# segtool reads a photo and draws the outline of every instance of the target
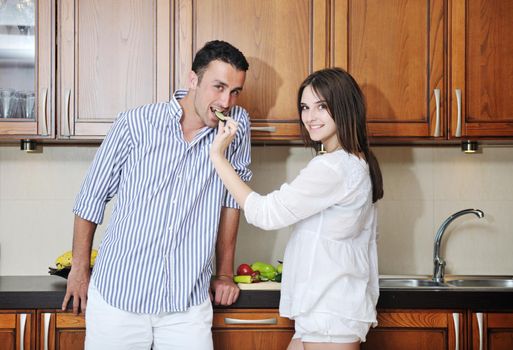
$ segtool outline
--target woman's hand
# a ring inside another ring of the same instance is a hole
[[[224,152],[228,147],[235,137],[237,131],[238,125],[236,121],[231,118],[227,117],[225,122],[219,122],[218,126],[218,130],[213,142],[212,141],[210,152],[211,158],[219,156],[224,157]]]

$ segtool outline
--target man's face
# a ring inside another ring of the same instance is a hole
[[[191,85],[190,90],[194,90],[194,108],[197,115],[206,126],[213,128],[217,127],[219,119],[215,116],[214,112],[219,111],[225,114],[235,105],[238,96],[242,90],[246,75],[245,71],[238,70],[230,64],[217,60],[209,63],[200,80],[198,76],[193,72],[191,76]]]

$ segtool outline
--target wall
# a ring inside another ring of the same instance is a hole
[[[511,177],[513,170],[513,153],[510,148],[484,148],[481,154],[465,155],[455,147],[380,147],[375,150],[382,167],[385,183],[385,198],[379,202],[379,219],[380,239],[379,248],[380,270],[381,274],[432,274],[433,238],[438,227],[447,216],[461,209],[473,207],[482,209],[486,215],[483,220],[469,215],[458,219],[447,229],[442,251],[447,261],[447,274],[513,274],[513,255],[510,250],[513,245],[513,187]],[[49,267],[58,255],[71,248],[73,217],[71,210],[78,189],[96,150],[93,146],[75,147],[45,146],[42,153],[27,154],[12,146],[0,146],[0,275],[45,275]],[[301,147],[254,147],[252,168],[255,174],[252,186],[261,193],[269,192],[285,181],[291,180],[312,156],[312,152]],[[260,261],[275,262],[282,257],[285,245],[291,231],[286,229],[275,232],[265,232],[247,225],[243,219],[240,225],[236,263]],[[94,247],[98,246],[109,215],[95,237]]]

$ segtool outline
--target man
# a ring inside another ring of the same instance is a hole
[[[62,305],[63,311],[73,296],[73,312],[86,311],[86,349],[181,349],[212,349],[211,325],[212,321],[212,307],[208,292],[211,285],[215,304],[230,305],[237,299],[239,290],[232,280],[234,252],[239,215],[238,206],[222,185],[209,160],[209,149],[219,121],[214,112],[229,114],[243,126],[226,154],[244,182],[249,180],[250,144],[248,112],[234,104],[244,84],[248,64],[243,54],[230,44],[222,41],[213,41],[207,43],[195,56],[188,81],[189,91],[177,90],[170,102],[146,105],[121,113],[100,147],[85,179],[73,210],[75,214],[72,267],[68,279],[67,291]],[[117,198],[111,219],[100,247],[93,273],[90,279],[89,260],[96,225],[102,222],[105,205],[115,194]],[[214,248],[216,253],[216,277],[211,281]]]

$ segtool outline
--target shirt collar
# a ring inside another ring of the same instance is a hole
[[[181,106],[178,101],[185,97],[187,95],[188,91],[189,90],[181,89],[177,89],[173,94],[169,102],[169,105],[171,117],[179,120],[183,114],[183,110]]]

